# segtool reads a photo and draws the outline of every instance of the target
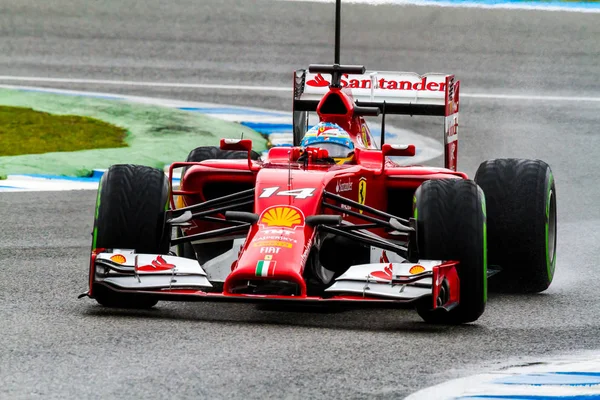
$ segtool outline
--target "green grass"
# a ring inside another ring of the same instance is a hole
[[[36,111],[29,108],[0,106],[0,156],[10,156],[28,154],[38,154],[54,152],[68,152],[81,150],[126,147],[125,138],[128,132],[124,129],[93,118],[70,115],[57,115]]]

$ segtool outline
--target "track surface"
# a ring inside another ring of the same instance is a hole
[[[597,172],[600,168],[600,102],[524,101],[464,98],[459,166],[471,175],[483,159],[508,156],[542,158],[551,164],[557,181],[559,205],[559,235],[557,273],[553,286],[545,294],[533,296],[492,295],[486,312],[477,324],[452,328],[430,327],[420,322],[416,313],[401,311],[352,311],[341,313],[271,311],[252,306],[166,303],[149,312],[121,312],[102,309],[89,300],[75,300],[85,289],[94,192],[0,194],[0,398],[163,398],[167,396],[205,398],[396,398],[433,383],[510,364],[600,346],[600,292],[595,285],[600,244]],[[165,1],[0,0],[0,73],[5,75],[278,85],[290,84],[291,70],[315,62],[331,62],[333,52],[332,5],[308,4],[234,0]],[[600,15],[533,11],[491,11],[464,9],[344,5],[344,33],[354,24],[353,34],[343,39],[342,62],[367,64],[368,68],[455,72],[463,81],[463,93],[507,93],[529,95],[597,95],[599,89]],[[235,92],[67,85],[63,87],[289,109],[289,96],[283,93]],[[441,121],[406,118],[404,126],[440,138]]]

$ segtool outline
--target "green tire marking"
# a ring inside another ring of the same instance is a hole
[[[413,196],[413,204],[414,212],[413,216],[416,221],[418,218],[418,210],[416,204],[417,204],[417,200],[416,196]]]
[[[551,262],[550,258],[549,249],[549,217],[550,219],[549,213],[551,202],[552,190],[553,176],[550,171],[550,177],[548,183],[548,189],[546,210],[545,233],[545,245],[546,255],[547,269],[548,279],[552,280],[554,275],[556,258],[555,255]],[[553,250],[556,251],[556,248]]]
[[[487,246],[487,215],[485,194],[481,188],[479,188],[481,195],[481,201],[483,217],[483,260],[484,272],[483,276],[484,282],[484,297],[483,299],[485,304],[487,301],[487,255],[488,251]]]
[[[99,211],[101,199],[101,192],[104,175],[103,176],[100,180],[97,195],[96,207],[94,221],[93,237],[92,244],[92,250],[96,249],[97,238],[98,232],[97,226],[97,222],[99,215]]]

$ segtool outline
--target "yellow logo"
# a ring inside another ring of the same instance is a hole
[[[358,196],[358,200],[359,204],[364,205],[365,205],[366,197],[366,189],[367,185],[366,178],[361,178],[359,184]],[[363,209],[358,211],[362,214],[363,213]]]
[[[372,144],[370,133],[367,128],[366,125],[363,125],[361,130],[362,140],[366,148],[369,149],[371,148]]]
[[[122,255],[121,254],[117,254],[110,257],[111,262],[112,261],[120,264],[124,264],[126,262],[126,258]]]
[[[260,223],[270,227],[279,227],[296,228],[297,226],[304,227],[304,217],[301,211],[294,207],[284,206],[277,206],[269,208],[263,212]]]
[[[417,274],[421,273],[425,271],[425,268],[421,265],[414,265],[409,269],[409,273],[412,274]]]
[[[273,240],[268,240],[264,241],[258,241],[253,243],[253,247],[276,247],[291,248],[293,247],[292,243],[285,242]]]

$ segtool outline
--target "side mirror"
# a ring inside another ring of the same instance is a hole
[[[387,143],[382,145],[381,169],[381,173],[384,172],[386,160],[386,156],[415,156],[416,152],[415,146],[411,144],[409,145],[405,145],[391,144]]]
[[[252,161],[251,157],[252,145],[252,140],[248,139],[220,139],[220,150],[247,151],[248,170],[252,170]]]
[[[413,144],[408,145],[388,144],[387,143],[383,145],[382,150],[383,156],[415,156],[416,152],[416,148]]]
[[[249,139],[220,139],[220,150],[231,150],[244,151],[251,152],[252,148],[252,141]]]

